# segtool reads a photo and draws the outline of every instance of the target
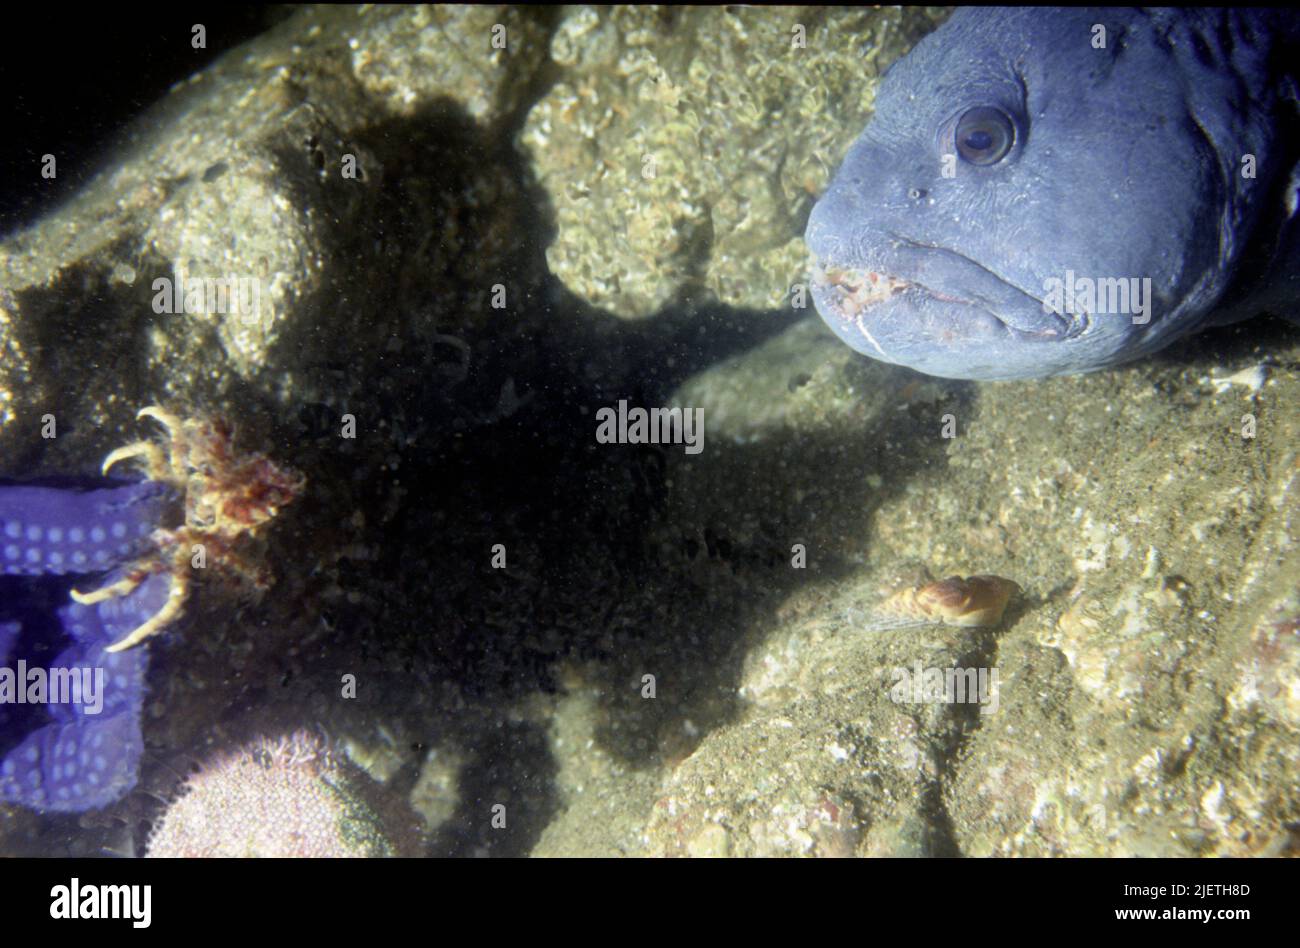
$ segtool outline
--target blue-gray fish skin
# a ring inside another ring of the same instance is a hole
[[[1272,309],[1291,317],[1300,298],[1300,243],[1295,213],[1300,180],[1296,82],[1291,74],[1300,38],[1300,14],[1286,10],[1028,8],[962,8],[894,65],[881,82],[872,119],[814,208],[805,235],[813,260],[812,295],[822,318],[858,352],[937,376],[983,380],[1039,377],[1096,370],[1156,351],[1189,332]],[[1065,297],[1062,286],[1085,287],[1078,279],[1111,281],[1108,295]],[[1138,290],[1125,305],[1119,290]]]

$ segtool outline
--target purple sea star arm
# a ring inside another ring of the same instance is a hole
[[[164,573],[152,574],[128,594],[87,606],[66,599],[67,579],[51,604],[49,588],[41,595],[35,577],[112,572],[93,586],[115,583],[125,566],[148,550],[148,537],[157,526],[171,491],[153,481],[86,489],[27,484],[0,484],[0,576],[9,576],[0,590],[0,674],[14,687],[27,625],[37,634],[41,628],[64,632],[68,641],[54,660],[28,661],[26,671],[51,680],[53,671],[90,686],[79,694],[48,696],[44,708],[0,706],[0,802],[20,804],[44,811],[77,812],[107,806],[134,787],[143,747],[140,723],[148,654],[143,648],[108,655],[104,650],[154,614],[167,600],[170,578]]]
[[[0,661],[4,660],[11,652],[21,631],[21,623],[15,622],[0,622]]]
[[[163,484],[147,481],[87,490],[31,485],[0,485],[0,574],[33,576],[99,572],[141,554],[170,494]]]
[[[29,734],[0,760],[0,802],[17,803],[48,811],[77,812],[102,807],[119,799],[135,785],[143,744],[140,722],[148,655],[143,648],[108,655],[104,649],[162,606],[168,594],[168,576],[152,575],[127,596],[89,606],[70,603],[57,612],[73,643],[50,664],[50,669],[75,670],[85,683],[87,671],[93,684],[76,700],[53,703],[48,706],[49,722]]]

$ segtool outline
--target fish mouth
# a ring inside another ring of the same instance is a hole
[[[814,256],[812,270],[812,289],[816,303],[832,328],[842,335],[855,332],[888,361],[897,361],[897,351],[921,339],[947,346],[993,344],[1011,339],[1018,342],[1057,342],[1079,336],[1089,328],[1087,314],[1056,314],[1039,299],[971,258],[950,249],[925,245],[905,238],[892,238],[881,252],[860,255],[868,262],[849,267]]]

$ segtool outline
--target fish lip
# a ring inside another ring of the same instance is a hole
[[[996,323],[1011,335],[1027,342],[1059,342],[1077,337],[1087,331],[1090,321],[1086,313],[1072,316],[1054,313],[1038,298],[982,264],[950,248],[925,244],[909,238],[890,235],[882,248],[878,245],[853,255],[863,261],[860,265],[842,264],[814,255],[811,278],[815,298],[834,314],[871,338],[865,327],[867,320],[887,317],[896,301],[917,305],[929,301],[965,309],[968,317],[977,315],[986,327]]]

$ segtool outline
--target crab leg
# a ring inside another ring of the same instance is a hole
[[[138,411],[137,418],[152,418],[166,429],[169,435],[173,435],[183,427],[183,422],[174,414],[159,406],[146,406]]]
[[[113,598],[126,596],[136,589],[148,574],[144,571],[134,571],[116,582],[88,593],[82,593],[75,589],[71,590],[71,598],[76,602],[83,605],[92,605]]]
[[[188,596],[188,583],[174,575],[168,594],[168,599],[161,609],[121,640],[106,648],[105,652],[114,653],[126,650],[156,634],[179,616]]]
[[[146,459],[146,474],[152,479],[158,479],[157,474],[167,470],[168,464],[163,452],[156,443],[143,441],[134,443],[115,449],[106,456],[101,467],[101,473],[106,475],[111,468],[121,461],[143,455]]]

